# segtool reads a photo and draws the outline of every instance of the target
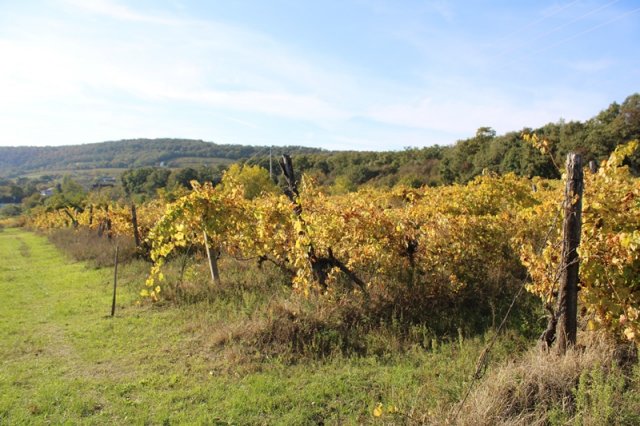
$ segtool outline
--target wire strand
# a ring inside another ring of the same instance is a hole
[[[488,357],[500,333],[504,327],[518,298],[524,289],[531,276],[528,270],[525,277],[521,282],[518,290],[514,296],[508,309],[494,335],[479,357],[476,366],[473,376],[463,398],[459,404],[455,414],[451,420],[454,425],[471,392],[475,383],[482,378],[484,369],[486,369]],[[562,208],[560,207],[552,221],[542,242],[536,251],[539,254],[545,246],[557,224]],[[561,205],[565,202],[563,201]]]

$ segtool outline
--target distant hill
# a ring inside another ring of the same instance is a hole
[[[447,184],[455,182],[464,183],[485,172],[503,174],[512,172],[518,175],[559,178],[561,172],[554,164],[563,165],[567,152],[574,151],[583,154],[585,162],[602,162],[618,145],[640,138],[640,94],[636,93],[627,97],[622,104],[614,102],[593,117],[583,122],[559,120],[536,129],[527,128],[499,135],[490,127],[480,127],[474,136],[449,145],[382,152],[333,151],[293,146],[273,148],[274,158],[285,152],[293,155],[296,173],[312,175],[320,184],[336,186],[336,192],[352,190],[362,185],[389,186],[401,183],[413,186]],[[224,167],[215,166],[243,161],[269,168],[269,147],[217,144],[198,140],[176,139],[134,139],[72,146],[50,147],[0,147],[0,177],[59,177],[68,174],[79,182],[88,184],[106,176],[119,177],[125,169],[160,166],[176,169],[205,165],[220,172]],[[524,142],[522,134],[532,132],[548,141],[551,156],[542,154],[529,143]],[[633,173],[640,176],[640,151],[626,160]]]
[[[170,167],[182,167],[186,165],[225,163],[262,156],[269,156],[269,147],[222,144],[217,144],[200,140],[178,139],[133,139],[126,140],[66,146],[26,147],[0,147],[0,176],[14,176],[41,171],[45,173],[52,170],[59,170],[116,169],[164,165]],[[274,153],[287,152],[294,154],[310,154],[324,152],[320,149],[294,146],[274,148]]]

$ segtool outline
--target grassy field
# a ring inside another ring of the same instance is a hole
[[[338,354],[322,358],[305,358],[294,361],[256,355],[253,359],[212,343],[211,336],[220,330],[231,315],[222,305],[209,302],[159,306],[140,306],[135,303],[146,266],[134,262],[121,266],[117,317],[109,318],[113,269],[93,269],[64,257],[44,237],[10,227],[0,232],[0,357],[0,424],[40,423],[231,424],[350,424],[374,422],[413,423],[443,412],[460,397],[484,340],[480,338],[443,344],[432,350],[417,348],[401,353],[359,357],[344,357]],[[505,357],[513,348],[506,342],[497,349],[497,357]],[[381,402],[385,411],[379,418],[373,417],[373,411]],[[245,313],[236,315],[251,316],[249,307]]]
[[[228,287],[207,298],[147,305],[136,302],[149,265],[135,260],[120,266],[116,317],[110,318],[113,269],[69,259],[43,237],[17,228],[0,229],[0,424],[450,424],[458,403],[468,387],[479,356],[491,335],[441,340],[430,337],[426,344],[401,344],[392,325],[370,328],[361,339],[368,349],[362,354],[319,350],[331,329],[319,332],[301,349],[272,340],[252,340],[263,328],[277,333],[278,303],[296,303],[287,287],[279,289],[274,276],[226,267]],[[608,424],[637,424],[640,407],[640,370],[633,351],[621,357],[620,347],[585,336],[580,338],[588,346],[561,360],[529,347],[534,344],[513,331],[498,338],[486,376],[476,386],[456,423],[463,424]]]

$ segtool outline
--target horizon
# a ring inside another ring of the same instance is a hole
[[[497,2],[489,6],[476,2],[360,0],[296,4],[283,0],[266,4],[253,0],[223,4],[209,4],[196,1],[35,0],[0,5],[0,53],[4,59],[0,74],[0,146],[50,146],[77,145],[135,139],[193,139],[224,145],[282,146],[287,145],[337,150],[397,151],[409,147],[446,146],[473,136],[479,127],[492,127],[499,135],[527,127],[534,128],[560,121],[585,121],[607,107],[639,91],[640,71],[640,7],[633,1]]]

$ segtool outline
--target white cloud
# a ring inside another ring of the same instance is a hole
[[[420,59],[412,63],[415,78],[400,81],[387,77],[384,70],[363,70],[349,65],[349,59],[323,56],[260,31],[226,22],[190,18],[186,9],[175,15],[138,9],[121,2],[106,0],[58,0],[55,11],[18,20],[7,20],[0,29],[0,138],[0,144],[34,142],[45,139],[76,143],[128,137],[174,136],[256,143],[281,140],[334,147],[366,149],[449,142],[472,135],[479,126],[491,126],[501,133],[560,119],[587,119],[611,101],[596,88],[585,92],[562,90],[547,81],[543,90],[538,80],[523,81],[528,70],[516,63],[508,68],[486,54],[485,40],[416,23],[416,27],[389,22],[388,30]],[[568,63],[555,62],[563,67],[552,71],[558,76],[570,68],[580,75],[608,69],[614,62],[593,59]],[[433,14],[438,10],[442,19],[464,19],[453,15],[448,2],[440,1],[421,2],[421,14]],[[371,0],[374,7],[398,12],[394,2]],[[508,73],[520,75],[520,80],[501,81]],[[402,22],[413,22],[402,8]]]
[[[173,25],[180,24],[180,21],[164,17],[140,13],[124,5],[108,0],[61,0],[62,2],[90,13],[109,17],[120,20],[151,23],[169,25]]]
[[[479,127],[488,126],[494,128],[499,133],[518,130],[527,127],[536,127],[565,118],[569,120],[583,120],[595,114],[603,105],[602,100],[592,96],[564,91],[549,94],[547,98],[513,100],[498,91],[486,90],[476,96],[450,98],[439,94],[437,98],[425,96],[413,101],[375,107],[370,110],[368,115],[373,119],[390,124],[428,130],[433,130],[462,135],[472,136]],[[574,115],[566,117],[569,110]]]
[[[426,3],[430,6],[429,7],[436,11],[440,16],[448,22],[453,22],[455,15],[451,2],[446,0],[433,0]]]
[[[315,64],[311,64],[264,35],[217,22],[171,21],[174,26],[158,38],[156,33],[143,27],[145,22],[165,22],[164,18],[141,14],[129,8],[105,0],[89,1],[64,0],[89,12],[127,21],[144,22],[132,38],[106,40],[73,38],[55,32],[46,36],[1,41],[0,51],[9,66],[0,68],[0,85],[5,97],[30,101],[73,96],[89,97],[96,92],[111,92],[144,100],[192,102],[243,111],[258,112],[294,119],[327,121],[347,118],[348,114],[331,101],[332,97],[341,98],[349,89],[349,79],[338,73],[332,75]],[[122,28],[125,33],[131,31],[126,22]]]
[[[592,73],[604,71],[614,66],[615,62],[609,59],[594,59],[592,60],[569,61],[565,61],[564,65],[568,68],[583,73]]]

